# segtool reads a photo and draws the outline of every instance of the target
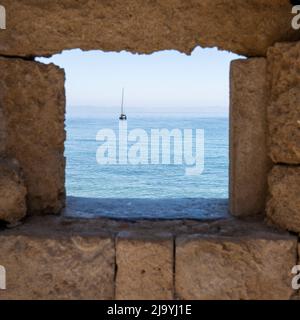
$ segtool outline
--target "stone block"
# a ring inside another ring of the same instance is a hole
[[[300,54],[300,42],[295,43],[280,43],[276,45],[268,50],[268,71],[270,83],[270,99],[268,107],[268,120],[270,140],[270,155],[274,163],[287,164],[300,164]]]
[[[27,211],[26,202],[26,198],[27,190],[24,184],[24,181],[22,173],[16,161],[12,160],[2,159],[0,162],[0,220],[13,224],[25,217]]]
[[[0,290],[0,300],[8,299],[17,300],[71,300],[76,299],[109,300],[114,298],[114,287],[115,257],[114,240],[108,237],[74,231],[62,230],[58,231],[50,222],[46,230],[42,231],[27,226],[27,231],[23,233],[22,228],[9,231],[0,232],[0,265],[5,266],[7,278],[6,290]]]
[[[46,65],[32,61],[27,61],[19,59],[12,59],[0,58],[0,68],[1,72],[0,83],[0,143],[1,147],[0,154],[17,159],[24,174],[25,184],[28,190],[28,208],[29,214],[55,214],[60,212],[65,203],[65,165],[64,150],[65,132],[64,128],[65,112],[65,93],[64,88],[65,76],[63,70],[52,64]]]
[[[233,61],[231,65],[231,86],[230,109],[230,212],[235,216],[248,216],[263,213],[265,209],[267,190],[267,179],[271,164],[268,154],[267,145],[267,133],[266,110],[268,95],[267,79],[266,58],[254,58],[245,60],[243,59]]]
[[[103,1],[87,0],[83,1],[73,0],[45,0],[41,1],[25,0],[20,1],[2,0],[1,4],[6,8],[7,16],[7,30],[0,30],[0,55],[21,56],[45,56],[52,55],[66,49],[77,48],[88,50],[120,51],[125,50],[137,53],[151,53],[155,51],[175,49],[186,53],[191,53],[195,47],[215,47],[248,56],[265,56],[268,47],[279,41],[293,41],[300,38],[299,32],[291,27],[291,21],[293,17],[291,13],[292,6],[288,0],[259,0],[254,1],[234,0],[169,0],[144,1],[142,6],[140,0],[119,0]]]
[[[117,274],[116,279],[116,300],[168,300],[173,298],[173,239],[171,235],[167,234],[147,236],[144,234],[121,232],[117,238],[116,251]]]
[[[176,294],[178,299],[205,300],[251,300],[278,299],[283,300],[290,299],[293,294],[291,283],[292,278],[291,271],[297,260],[297,238],[288,236],[274,237],[267,236],[245,237],[207,237],[194,235],[178,237],[176,245]]]
[[[275,166],[269,176],[269,189],[270,195],[267,206],[267,216],[270,221],[284,229],[300,233],[300,166]]]

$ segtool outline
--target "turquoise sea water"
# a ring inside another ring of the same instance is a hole
[[[102,142],[96,141],[97,132],[104,128],[113,129],[118,134],[119,117],[107,115],[100,119],[67,119],[66,124],[67,128],[67,138],[65,154],[67,159],[67,196],[99,199],[97,205],[105,204],[106,211],[98,214],[117,216],[124,214],[124,202],[121,208],[116,207],[116,199],[131,200],[130,205],[135,201],[141,205],[141,199],[147,199],[149,208],[154,203],[159,203],[161,207],[177,207],[181,204],[187,207],[194,208],[192,212],[187,210],[186,215],[193,217],[202,214],[196,210],[201,207],[200,199],[221,199],[222,205],[226,205],[228,194],[228,118],[202,118],[195,116],[185,115],[171,116],[173,117],[148,115],[138,116],[130,116],[127,122],[129,131],[137,128],[146,130],[150,134],[150,129],[204,129],[205,135],[205,163],[204,172],[197,176],[189,176],[185,175],[186,164],[178,165],[99,165],[96,160],[96,152]],[[154,205],[153,212],[148,212],[149,216],[156,215],[166,215],[165,210],[157,210]],[[136,209],[131,212],[127,210],[126,216],[139,215]]]

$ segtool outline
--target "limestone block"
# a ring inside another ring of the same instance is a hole
[[[243,237],[239,238],[235,237],[206,237],[196,236],[181,237],[177,239],[176,250],[176,294],[179,299],[224,300],[231,299],[254,300],[269,299],[288,299],[292,296],[293,292],[291,285],[291,269],[295,264],[297,257],[297,238],[288,236],[274,237]]]
[[[259,214],[264,212],[267,192],[267,179],[271,164],[268,156],[267,143],[267,133],[266,110],[268,95],[267,81],[266,58],[254,58],[245,60],[236,60],[232,62],[231,67],[230,125],[230,212],[236,216],[246,216]]]
[[[300,164],[300,53],[300,42],[292,43],[277,44],[268,50],[268,70],[271,90],[270,95],[270,100],[268,108],[268,119],[270,138],[270,154],[272,159],[275,163],[290,164]]]
[[[167,234],[163,235],[153,235],[153,237],[131,233],[121,232],[117,238],[116,253],[117,270],[116,285],[116,300],[168,300],[173,298],[173,240],[171,236]]]
[[[95,300],[114,299],[114,241],[109,238],[101,238],[94,236],[82,236],[78,235],[70,236],[58,236],[53,229],[54,233],[50,236],[19,235],[16,233],[12,235],[0,233],[0,265],[5,266],[7,277],[7,290],[0,290],[0,299],[27,300],[90,299]]]
[[[275,166],[269,177],[269,186],[270,198],[267,205],[267,216],[269,220],[282,228],[299,233],[300,233],[300,166]]]
[[[87,0],[83,1],[73,0],[45,0],[41,1],[31,0],[14,1],[8,0],[2,0],[1,5],[5,6],[7,15],[7,30],[0,30],[0,55],[21,56],[42,56],[51,55],[64,49],[79,48],[86,50],[99,49],[106,51],[119,51],[124,50],[141,53],[148,53],[161,50],[174,49],[182,52],[189,53],[197,46],[208,47],[217,47],[247,56],[264,56],[268,47],[279,41],[292,41],[300,38],[299,32],[291,27],[292,16],[291,12],[292,6],[289,0],[254,0],[250,1],[238,0],[171,0],[143,1],[141,6],[141,0],[117,0],[103,1]]]
[[[53,65],[46,65],[32,61],[27,61],[19,59],[10,59],[0,58],[0,68],[1,72],[0,83],[0,137],[1,153],[17,159],[24,173],[25,183],[28,190],[28,204],[29,214],[58,213],[63,208],[65,200],[65,170],[64,147],[65,135],[64,124],[65,112],[64,71]]]
[[[27,192],[26,188],[24,184],[23,176],[19,168],[17,163],[12,160],[5,160],[1,159],[0,162],[0,220],[10,223],[16,223],[25,216],[27,211],[26,204],[26,196]]]

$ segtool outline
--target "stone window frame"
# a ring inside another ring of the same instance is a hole
[[[290,29],[291,7],[288,1],[259,0],[253,5],[241,1],[241,6],[231,7],[227,1],[219,1],[218,10],[203,0],[183,5],[180,0],[173,6],[166,2],[145,2],[143,6],[136,0],[126,7],[122,1],[114,2],[115,9],[103,2],[87,1],[86,8],[77,2],[70,11],[62,1],[54,1],[43,11],[38,3],[29,6],[25,1],[1,0],[8,12],[8,29],[0,33],[0,57],[2,76],[0,80],[0,143],[1,156],[8,151],[13,158],[19,149],[15,147],[14,133],[17,126],[26,133],[26,125],[36,125],[36,132],[29,134],[33,140],[48,128],[47,113],[54,106],[59,106],[59,112],[51,114],[51,119],[60,120],[58,141],[44,141],[44,145],[60,155],[65,133],[61,128],[64,106],[63,72],[58,68],[34,63],[33,57],[51,55],[65,49],[77,48],[113,51],[127,50],[132,52],[147,53],[167,49],[175,49],[188,54],[197,46],[210,47],[214,46],[246,56],[247,60],[233,62],[231,70],[231,153],[231,206],[232,213],[237,216],[245,216],[263,211],[268,162],[265,150],[269,153],[274,165],[269,178],[271,199],[268,203],[269,218],[283,228],[297,232],[295,236],[278,232],[262,223],[230,218],[215,222],[175,221],[171,224],[160,221],[153,227],[153,222],[125,223],[102,219],[97,221],[48,216],[30,218],[20,227],[0,232],[0,262],[9,269],[8,290],[0,296],[13,299],[48,298],[93,298],[102,299],[123,298],[168,299],[173,298],[196,299],[288,299],[297,297],[290,284],[291,266],[299,262],[299,207],[294,205],[299,183],[299,161],[289,149],[288,158],[283,158],[285,152],[275,142],[287,137],[299,137],[288,134],[276,137],[278,125],[289,133],[289,129],[281,125],[286,114],[294,119],[295,114],[288,112],[273,116],[270,110],[281,105],[281,89],[293,91],[294,78],[298,76],[286,66],[286,61],[294,61],[295,53],[300,51],[299,44],[274,44],[279,42],[300,40],[299,31]],[[60,177],[56,182],[50,184],[54,190],[57,181],[60,197],[49,198],[55,208],[49,208],[45,194],[37,194],[30,203],[37,213],[59,212],[64,198]],[[23,178],[17,163],[0,163],[8,173],[6,177],[22,197],[29,179]],[[25,124],[17,109],[25,103],[33,108],[32,114],[46,115],[44,120],[27,114]],[[37,96],[24,93],[24,78],[31,80]],[[273,47],[269,53],[273,65],[270,71],[266,60],[268,48]],[[54,102],[43,104],[44,98],[55,97]],[[63,173],[64,161],[59,158],[59,171]],[[54,87],[58,83],[58,91],[40,89]],[[52,176],[50,167],[44,176],[48,179]],[[87,19],[100,22],[91,25],[85,23]],[[259,126],[255,134],[252,129],[253,122]],[[264,163],[260,170],[255,167],[258,163]],[[287,80],[284,87],[280,86],[282,79]],[[257,197],[257,186],[263,190]],[[284,107],[290,110],[290,104],[285,102]],[[8,99],[2,99],[5,89]],[[254,33],[258,20],[260,28]],[[270,127],[265,131],[267,118]],[[254,18],[245,20],[245,14]],[[288,190],[288,194],[282,194],[281,190]],[[271,140],[267,148],[265,140]],[[216,285],[211,287],[211,279]],[[163,261],[165,269],[160,268]],[[281,59],[286,53],[287,59]],[[153,260],[153,253],[158,253]]]
[[[220,1],[217,11],[203,1],[196,1],[191,5],[182,6],[178,1],[171,6],[167,4],[146,2],[142,8],[137,0],[131,0],[130,4],[125,5],[119,2],[113,3],[113,9],[105,3],[91,1],[84,4],[77,3],[73,10],[67,5],[56,2],[45,10],[45,6],[39,4],[31,5],[3,0],[2,4],[5,8],[7,15],[7,29],[0,32],[0,42],[7,44],[0,47],[0,55],[5,59],[32,62],[34,57],[50,56],[66,49],[98,50],[118,52],[124,50],[135,53],[147,54],[163,50],[171,49],[190,54],[196,46],[215,47],[248,57],[248,62],[240,61],[233,62],[231,66],[230,131],[230,179],[229,209],[234,216],[246,216],[264,213],[267,184],[267,173],[270,169],[271,165],[267,158],[266,141],[266,111],[267,81],[265,77],[267,49],[275,43],[299,39],[299,31],[291,29],[292,5],[289,1],[272,3],[268,0],[262,0],[255,6],[243,4],[234,7],[234,14],[226,2]],[[25,180],[30,184],[28,196],[30,200],[29,209],[30,213],[59,213],[65,201],[65,192],[61,182],[64,178],[63,170],[64,164],[61,158],[54,166],[61,171],[54,182],[48,179],[48,184],[53,186],[47,202],[46,191],[42,195],[37,191],[32,192],[35,186],[39,185],[38,180],[30,179],[29,169],[25,170]],[[35,65],[25,67],[36,69],[36,73],[49,72],[49,76],[45,76],[44,87],[49,86],[56,80],[61,84],[64,77],[63,71]],[[61,119],[65,101],[63,89],[59,87],[55,103],[60,106],[59,114],[53,115],[53,121]],[[47,142],[52,149],[51,154],[56,153],[61,157],[62,141],[63,134],[59,133],[58,142]],[[255,21],[260,21],[260,28],[253,33],[253,24],[244,19],[245,15],[253,17]],[[54,170],[44,169],[48,176],[55,175]],[[252,131],[253,123],[258,124],[256,133]],[[9,150],[10,155],[14,157],[15,150]],[[43,9],[43,19],[39,18]],[[35,102],[42,104],[36,97]],[[276,23],[269,24],[270,19]],[[245,22],[236,24],[238,20]],[[247,100],[243,100],[243,96],[247,96]],[[56,161],[52,158],[49,163]],[[57,79],[50,79],[52,75]]]

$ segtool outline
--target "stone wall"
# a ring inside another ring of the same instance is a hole
[[[288,41],[300,39],[299,32],[291,29],[291,5],[289,0],[186,0],[115,0],[105,1],[83,0],[45,0],[41,1],[31,0],[14,1],[8,0],[2,0],[1,4],[5,6],[7,14],[7,30],[0,33],[0,55],[29,57],[51,55],[66,49],[79,48],[85,50],[100,49],[106,51],[118,51],[125,50],[138,53],[149,53],[161,50],[173,49],[189,54],[196,46],[209,47],[215,47],[248,56],[265,56],[268,48],[277,42]]]
[[[230,147],[230,209],[232,214],[238,216],[251,216],[266,211],[268,221],[286,230],[300,233],[300,90],[300,42],[279,44],[269,48],[267,57],[233,61],[231,68]]]
[[[296,293],[291,286],[292,277],[291,270],[297,262],[297,237],[278,231],[259,222],[244,222],[232,219],[208,223],[196,221],[184,221],[162,222],[141,221],[136,223],[112,222],[108,220],[77,220],[55,217],[32,218],[23,226],[0,233],[0,261],[7,269],[7,291],[0,291],[0,299],[127,299],[131,300],[148,299],[166,300],[175,299],[277,299],[284,300],[294,298]]]
[[[230,76],[231,83],[230,88],[230,197],[230,212],[236,216],[251,216],[264,213],[267,193],[267,176],[271,166],[271,162],[268,154],[267,139],[267,117],[266,117],[268,97],[267,64],[266,58],[254,58],[237,60],[232,62]]]
[[[268,60],[269,98],[267,112],[269,131],[268,137],[269,141],[270,157],[275,165],[274,169],[270,172],[269,181],[269,189],[270,193],[267,205],[267,215],[270,221],[285,229],[295,232],[300,233],[300,42],[292,43],[277,44],[269,49],[267,58]]]
[[[245,222],[231,219],[208,223],[194,221],[131,223],[111,221],[70,221],[64,218],[48,217],[25,218],[23,227],[0,231],[0,264],[8,268],[8,290],[0,292],[0,299],[72,299],[77,298],[114,299],[291,299],[297,294],[291,288],[291,269],[297,262],[297,236],[300,231],[300,124],[300,42],[300,33],[291,28],[291,5],[289,0],[229,0],[187,0],[168,0],[144,1],[142,7],[139,0],[85,1],[65,0],[39,1],[31,0],[17,1],[3,0],[7,15],[7,29],[0,32],[0,219],[14,225],[27,215],[59,214],[65,204],[64,114],[65,110],[64,71],[53,65],[45,65],[33,61],[34,57],[51,55],[66,49],[76,48],[147,53],[167,49],[173,49],[189,54],[198,45],[229,50],[252,58],[232,62],[231,70],[231,120],[230,209],[232,214],[241,218],[248,216]],[[280,228],[283,232],[267,227],[261,220],[265,218],[268,223]],[[259,222],[252,220],[260,213]]]
[[[59,213],[64,206],[65,196],[64,178],[65,174],[64,144],[65,138],[64,122],[65,118],[65,93],[64,84],[65,78],[64,71],[53,65],[46,65],[32,61],[10,58],[0,58],[0,68],[1,72],[0,83],[0,112],[1,116],[0,127],[0,134],[1,156],[17,159],[23,172],[27,192],[27,202],[29,214],[38,214]]]

